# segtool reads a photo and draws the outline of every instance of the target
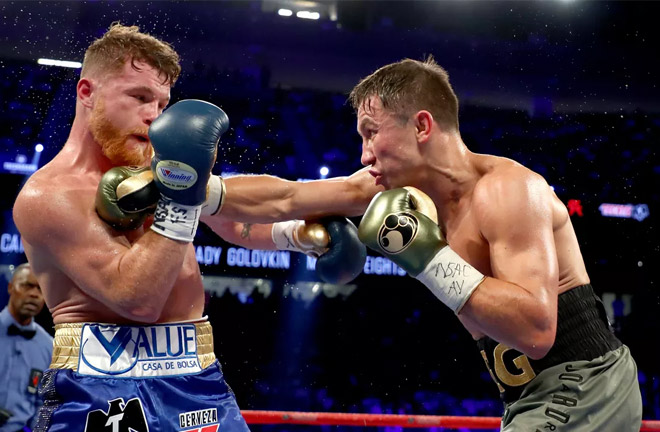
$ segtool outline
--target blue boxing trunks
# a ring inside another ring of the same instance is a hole
[[[232,391],[225,382],[221,367],[214,354],[211,324],[204,321],[161,324],[144,326],[86,323],[57,325],[54,341],[53,358],[49,369],[44,374],[39,392],[45,403],[39,411],[37,425],[33,431],[66,432],[74,431],[87,432],[172,432],[176,431],[203,432],[244,432],[249,430],[241,414]]]

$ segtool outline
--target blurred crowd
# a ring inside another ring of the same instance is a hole
[[[229,294],[209,299],[207,310],[216,334],[216,352],[231,374],[227,377],[244,409],[500,416],[503,408],[475,345],[449,312],[409,278],[362,276],[356,282],[359,288],[348,298],[319,298],[307,305],[276,294],[266,298],[256,293],[246,303]],[[660,128],[660,114],[641,112],[556,112],[544,104],[529,112],[494,107],[462,105],[460,116],[461,133],[466,144],[476,151],[512,158],[544,176],[562,200],[580,199],[585,215],[573,219],[596,291],[633,296],[630,308],[613,316],[616,330],[638,361],[646,418],[660,418],[660,370],[651,345],[660,331],[660,325],[646,319],[660,311],[660,299],[654,289],[650,268],[660,255],[653,223],[657,209],[660,168],[656,155]],[[220,70],[198,63],[186,70],[173,90],[172,99],[199,98],[219,105],[228,113],[232,128],[221,140],[216,173],[267,173],[290,179],[319,178],[319,167],[328,166],[331,176],[347,175],[360,168],[360,140],[355,130],[355,116],[344,94],[272,86],[268,69]],[[77,70],[44,67],[22,61],[1,59],[0,72],[0,153],[2,161],[32,161],[36,144],[43,144],[39,165],[51,159],[63,145],[74,111],[73,89],[77,78]],[[652,214],[645,222],[601,218],[597,209],[601,203],[648,203]],[[3,193],[3,210],[11,209],[12,195]]]

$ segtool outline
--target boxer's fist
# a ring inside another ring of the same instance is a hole
[[[416,276],[422,272],[438,251],[447,246],[446,242],[437,223],[437,212],[431,199],[420,191],[411,187],[405,187],[381,192],[375,195],[363,216],[358,231],[360,240],[370,248],[381,253],[405,270],[412,276]]]
[[[278,249],[302,252],[317,259],[316,270],[319,277],[323,282],[338,284],[346,284],[358,276],[363,269],[366,259],[366,249],[357,236],[357,229],[351,221],[342,217],[329,217],[316,221],[303,221],[299,220],[280,222],[273,224],[272,235],[273,241]]]
[[[101,179],[97,192],[95,205],[97,213],[107,223],[117,230],[131,230],[140,227],[148,216],[154,213],[158,202],[161,195],[155,182],[150,168],[123,167],[116,167],[109,170]],[[218,176],[211,176],[207,185],[206,200],[201,207],[201,215],[211,215],[220,211],[224,198],[224,180]]]
[[[420,190],[410,187],[381,192],[374,197],[363,217],[358,231],[360,240],[373,249],[382,253],[428,287],[435,296],[458,314],[479,285],[483,282],[485,276],[467,262],[450,248],[445,240],[437,223],[437,212],[433,201]]]
[[[177,203],[189,206],[200,205],[206,200],[206,189],[217,152],[217,144],[222,134],[227,131],[229,123],[228,116],[218,107],[202,100],[183,100],[174,104],[162,114],[154,120],[149,129],[149,136],[155,152],[151,165],[156,183],[162,195]]]
[[[152,174],[149,168],[121,167],[116,167],[107,171],[102,177],[97,190],[95,202],[96,210],[100,218],[117,230],[131,230],[140,227],[144,222],[147,216],[153,212],[160,197],[159,191],[153,184]]]
[[[194,238],[207,194],[207,187],[216,156],[219,138],[228,128],[228,119],[225,113],[215,105],[199,100],[183,100],[173,105],[150,125],[149,134],[154,150],[151,166],[154,176],[154,181],[162,196],[158,203],[151,230],[171,239],[190,243]],[[218,199],[218,208],[222,201]]]
[[[316,271],[319,277],[325,282],[339,284],[345,284],[356,278],[363,270],[366,260],[366,248],[360,241],[358,237],[358,231],[354,224],[348,219],[341,217],[325,218],[320,222],[326,230],[329,236],[329,241],[326,252],[319,256],[316,265]]]

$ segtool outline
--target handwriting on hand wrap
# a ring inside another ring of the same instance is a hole
[[[167,221],[176,224],[180,224],[188,222],[188,213],[186,209],[173,205],[170,207],[168,207],[168,201],[160,200],[154,214],[154,223],[163,222]]]
[[[461,294],[466,278],[473,269],[473,267],[465,263],[449,262],[444,265],[442,263],[438,263],[435,270],[435,278],[442,276],[444,279],[451,278],[451,282],[447,287],[447,293],[453,291],[459,295]]]

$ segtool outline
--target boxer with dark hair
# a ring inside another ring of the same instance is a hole
[[[558,430],[585,431],[607,430],[639,431],[642,409],[635,363],[628,348],[611,331],[602,303],[593,290],[567,210],[542,177],[510,159],[470,152],[459,133],[458,102],[446,72],[431,57],[425,61],[405,60],[384,66],[360,82],[349,95],[358,116],[357,129],[362,138],[362,162],[373,179],[368,183],[362,170],[345,181],[317,183],[319,189],[315,196],[302,186],[260,177],[245,180],[230,187],[227,179],[227,205],[207,222],[212,226],[224,217],[235,217],[239,211],[258,222],[267,222],[259,216],[279,217],[278,208],[285,208],[301,218],[362,211],[365,198],[378,192],[369,205],[359,227],[359,238],[368,246],[384,255],[413,275],[454,312],[475,340],[505,403],[502,431]],[[274,205],[272,199],[277,197],[283,205]]]
[[[359,226],[359,236],[369,247],[384,254],[429,288],[434,295],[448,306],[474,338],[505,403],[502,431],[568,430],[573,431],[639,431],[642,409],[636,366],[628,348],[615,337],[609,326],[603,305],[593,290],[567,210],[542,177],[510,159],[472,153],[462,140],[458,127],[458,102],[445,71],[431,57],[425,61],[404,60],[383,67],[361,81],[349,95],[358,117],[358,131],[362,138],[362,163],[368,166],[377,183],[389,189],[373,198]]]

